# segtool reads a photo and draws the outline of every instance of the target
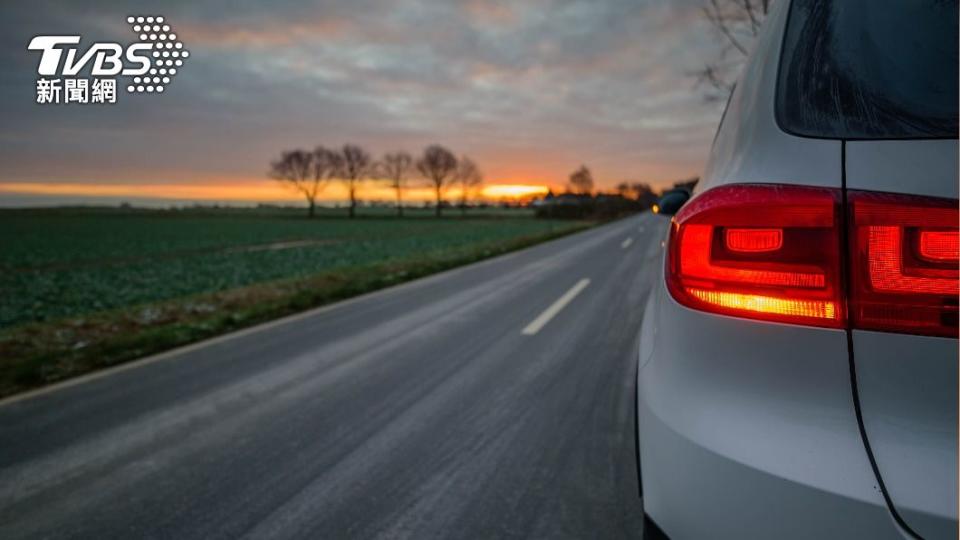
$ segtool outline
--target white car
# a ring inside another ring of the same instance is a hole
[[[673,217],[665,240],[663,272],[647,302],[641,333],[637,393],[638,465],[647,533],[678,539],[957,538],[958,413],[958,1],[778,0],[774,5],[723,116],[703,178],[690,198],[678,191],[662,198],[660,212]]]

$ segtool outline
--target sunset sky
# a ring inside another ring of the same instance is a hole
[[[139,2],[55,2],[39,1],[0,4],[0,140],[0,206],[128,199],[270,202],[297,199],[266,176],[268,165],[283,149],[357,142],[375,154],[402,149],[415,153],[435,141],[477,160],[489,185],[562,187],[575,167],[587,163],[602,189],[626,179],[662,184],[699,174],[721,111],[718,103],[705,104],[690,74],[714,54],[715,38],[699,14],[701,0],[511,1],[344,0],[320,2],[183,2],[158,4]],[[135,37],[125,20],[128,15],[163,15],[192,55],[162,95],[119,94],[117,105],[36,105],[37,53],[26,49],[31,37],[40,34],[80,34],[84,45],[94,41],[134,42]],[[492,198],[524,190],[520,187],[487,188]],[[389,197],[383,189],[367,189],[366,198]],[[343,192],[331,187],[326,198],[338,199]]]

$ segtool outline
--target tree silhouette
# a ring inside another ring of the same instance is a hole
[[[357,204],[356,193],[357,189],[362,182],[371,176],[374,163],[369,153],[358,145],[345,144],[339,156],[342,160],[341,173],[342,179],[348,190],[350,203],[349,210],[349,216],[351,219],[355,217],[355,211]]]
[[[436,201],[436,216],[440,217],[442,213],[442,201],[443,193],[456,172],[458,163],[455,155],[445,148],[439,145],[431,145],[425,149],[423,156],[416,161],[416,166],[421,175],[429,181],[435,193]]]
[[[413,159],[411,155],[405,152],[387,153],[379,163],[377,173],[385,178],[389,183],[390,187],[394,190],[396,197],[396,207],[398,217],[403,217],[403,193],[406,188],[406,183],[413,168]]]
[[[594,184],[592,174],[588,168],[584,165],[580,165],[582,166],[569,176],[569,186],[571,192],[580,195],[589,195],[593,192]]]
[[[317,198],[325,186],[326,178],[317,175],[315,165],[315,153],[298,149],[282,152],[280,159],[271,163],[269,175],[280,182],[293,188],[304,196],[308,205],[308,217],[314,217]]]
[[[716,29],[723,44],[718,54],[700,70],[695,72],[698,87],[706,87],[704,97],[709,101],[725,100],[733,90],[734,83],[742,65],[750,51],[750,45],[759,33],[761,25],[769,11],[770,0],[706,0],[702,8],[703,17]]]
[[[473,160],[466,156],[462,156],[458,163],[455,180],[460,189],[460,203],[461,215],[465,216],[467,205],[471,196],[475,195],[480,189],[484,182],[483,174]]]

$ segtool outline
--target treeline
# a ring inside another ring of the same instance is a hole
[[[532,205],[536,210],[536,216],[541,218],[562,219],[611,219],[638,212],[648,210],[658,201],[662,193],[657,193],[648,183],[626,181],[618,184],[613,193],[597,193],[594,188],[595,183],[590,169],[583,165],[570,175],[565,192],[556,195],[551,191],[542,199],[535,201]],[[699,179],[693,178],[677,182],[671,189],[683,189],[692,190]]]
[[[430,187],[434,194],[436,215],[441,217],[445,193],[451,186],[459,187],[459,206],[464,213],[471,197],[479,195],[484,181],[482,172],[473,160],[466,155],[459,157],[441,145],[430,145],[417,157],[403,151],[388,153],[377,159],[362,147],[352,144],[346,144],[338,150],[319,146],[312,150],[297,149],[282,152],[280,158],[270,164],[270,176],[299,192],[306,199],[309,217],[315,216],[316,202],[330,182],[342,182],[349,196],[349,218],[356,217],[357,191],[366,182],[380,182],[394,191],[397,215],[403,217],[405,191],[417,182]]]

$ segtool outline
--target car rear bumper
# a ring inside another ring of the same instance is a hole
[[[906,537],[888,510],[860,436],[851,389],[850,371],[845,332],[752,321],[692,311],[674,302],[662,284],[649,301],[643,327],[638,375],[638,432],[645,512],[672,538],[898,538]]]

